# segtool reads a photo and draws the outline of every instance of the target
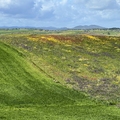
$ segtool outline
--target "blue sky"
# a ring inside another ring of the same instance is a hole
[[[105,27],[120,27],[120,0],[0,0],[0,26],[25,26],[46,27],[50,26],[59,27],[73,27],[79,25],[99,25]]]

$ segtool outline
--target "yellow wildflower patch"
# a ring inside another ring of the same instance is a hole
[[[41,38],[43,39],[47,38],[43,36]]]
[[[40,39],[38,37],[34,37],[28,36],[27,39],[33,41],[38,41]]]
[[[60,41],[59,41],[53,37],[51,36],[46,36],[48,35],[44,36],[28,36],[27,38],[32,41],[40,41],[38,40],[46,41],[50,41],[58,43],[60,43]]]
[[[47,40],[54,42],[58,42],[56,43],[60,42],[56,39],[50,36],[51,37],[47,37]]]
[[[88,64],[84,64],[84,66],[90,66]]]
[[[97,37],[90,35],[84,34],[84,36],[90,39],[94,40],[99,39]]]

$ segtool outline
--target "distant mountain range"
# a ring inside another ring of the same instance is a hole
[[[74,30],[81,29],[105,29],[105,27],[103,27],[96,25],[84,25],[82,26],[81,24],[80,26],[76,26],[72,28],[62,27],[63,28],[50,27],[40,27],[41,29],[48,30],[65,30],[76,29]]]
[[[103,29],[105,28],[97,25],[87,25],[81,26],[82,25],[78,26],[77,26],[72,29]]]
[[[106,28],[101,26],[95,25],[78,25],[80,26],[76,26],[72,28],[70,28],[64,27],[60,28],[49,26],[51,27],[33,27],[27,26],[23,27],[15,26],[7,27],[9,26],[0,26],[1,30],[2,28],[5,29],[13,29],[17,28],[15,29],[20,28],[33,29],[37,29],[50,30],[76,30],[83,29],[81,30],[95,29],[108,29]]]

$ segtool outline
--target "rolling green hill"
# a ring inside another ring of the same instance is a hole
[[[46,76],[41,72],[39,72],[35,66],[27,62],[22,54],[23,53],[21,53],[7,45],[0,43],[0,77],[0,94],[1,100],[0,98],[0,103],[8,105],[31,104],[55,104],[69,104],[69,103],[73,104],[76,100],[76,98],[74,101],[75,96],[79,98],[78,94],[76,91],[75,94],[77,95],[71,94],[73,92],[59,85],[56,85],[51,79]],[[81,96],[84,98],[84,95]],[[63,92],[64,94],[61,93]]]
[[[30,33],[26,34],[21,33],[23,34],[9,34],[1,35],[0,38],[1,41],[6,43],[20,50],[32,64],[37,67],[40,71],[44,72],[47,76],[52,78],[55,82],[59,82],[63,85],[67,86],[73,89],[86,92],[92,97],[110,102],[120,102],[120,66],[120,37],[118,36],[103,36],[99,35],[95,36],[87,34],[77,35],[66,35],[48,34],[34,34]]]
[[[116,105],[112,103],[108,105],[106,101],[101,101],[93,99],[86,94],[70,88],[62,84],[66,84],[62,80],[65,76],[70,77],[68,73],[69,68],[65,67],[68,65],[67,60],[70,56],[66,59],[63,55],[58,61],[59,55],[57,54],[54,62],[50,57],[54,57],[54,53],[53,54],[48,50],[48,46],[55,50],[61,50],[62,47],[63,54],[66,55],[69,53],[73,54],[65,47],[70,47],[69,43],[66,45],[60,43],[51,37],[46,41],[50,41],[44,43],[44,41],[36,44],[36,42],[31,42],[24,39],[24,37],[17,36],[16,38],[8,36],[9,40],[7,41],[2,37],[0,44],[0,120],[58,120],[97,120],[120,120],[120,113],[119,104]],[[53,67],[50,69],[54,69],[53,72],[56,70],[61,73],[55,75],[51,73],[49,68],[45,69],[42,69],[48,65]],[[41,54],[39,57],[38,55],[40,51],[38,52],[35,47],[41,48]],[[63,59],[65,62],[57,64],[61,59]],[[64,65],[64,68],[57,69]],[[17,45],[22,47],[17,49]],[[24,41],[19,41],[17,38],[18,38]],[[60,74],[64,76],[61,77],[59,76]],[[67,75],[63,73],[66,71]],[[33,41],[35,37],[32,37]],[[26,42],[28,42],[26,47]],[[26,53],[26,49],[28,50]],[[31,36],[26,36],[29,37]],[[40,47],[43,46],[45,47]]]

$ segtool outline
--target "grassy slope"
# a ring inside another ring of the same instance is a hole
[[[58,106],[62,107],[63,106],[72,105],[78,102],[78,98],[79,99],[83,102],[80,104],[86,104],[87,100],[90,104],[92,104],[84,95],[77,93],[79,92],[72,91],[60,86],[61,85],[54,85],[54,84],[51,80],[41,73],[40,73],[30,64],[25,61],[23,55],[14,49],[2,43],[0,43],[0,69],[1,67],[0,74],[1,78],[0,79],[0,99],[1,107],[0,114],[1,112],[0,118],[3,119],[8,117],[12,117],[15,119],[20,115],[17,111],[21,111],[23,115],[24,110],[28,114],[27,117],[30,117],[31,111],[37,111],[37,109],[40,109],[39,106],[45,106],[48,105],[53,107]],[[41,110],[39,111],[44,113],[44,109],[47,110],[46,107],[42,107],[43,111]],[[34,108],[24,107],[26,106],[31,106]],[[20,116],[24,119],[25,119],[26,116]],[[36,108],[33,107],[37,105],[38,107]],[[45,114],[46,116],[46,111],[42,116]],[[11,112],[13,113],[11,116]],[[18,116],[15,115],[18,114]]]
[[[43,71],[49,76],[51,76],[51,78],[54,78],[56,82],[59,81],[63,84],[65,84],[75,89],[84,91],[97,98],[102,99],[109,101],[120,101],[120,67],[119,69],[120,63],[120,37],[110,36],[93,36],[85,34],[81,35],[48,35],[34,34],[30,33],[32,34],[14,34],[14,37],[12,34],[0,36],[2,41],[3,41],[17,48],[18,49],[19,47],[31,62],[39,68],[39,70]]]
[[[26,104],[26,103],[29,104],[33,103],[36,104],[54,104],[52,103],[59,104],[67,104],[71,103],[73,104],[75,102],[74,97],[78,94],[79,95],[76,91],[75,93],[76,95],[72,94],[71,95],[72,91],[68,91],[66,88],[62,87],[59,85],[53,85],[55,84],[51,79],[47,77],[42,73],[37,70],[37,68],[25,60],[23,55],[14,49],[2,43],[0,43],[0,77],[1,75],[0,82],[0,93],[1,97],[0,102],[3,104],[9,105]],[[63,92],[65,94],[60,94]],[[84,96],[83,94],[82,98]]]
[[[67,120],[74,120],[78,119],[85,120],[109,120],[120,119],[120,110],[117,108],[113,106],[105,106],[98,102],[96,103],[92,101],[87,97],[79,92],[68,89],[58,84],[53,82],[51,78],[49,78],[46,76],[41,72],[33,65],[26,60],[25,56],[16,50],[9,46],[0,42],[0,119],[15,120],[29,119],[30,120],[39,119],[54,120],[62,120],[60,119]]]

